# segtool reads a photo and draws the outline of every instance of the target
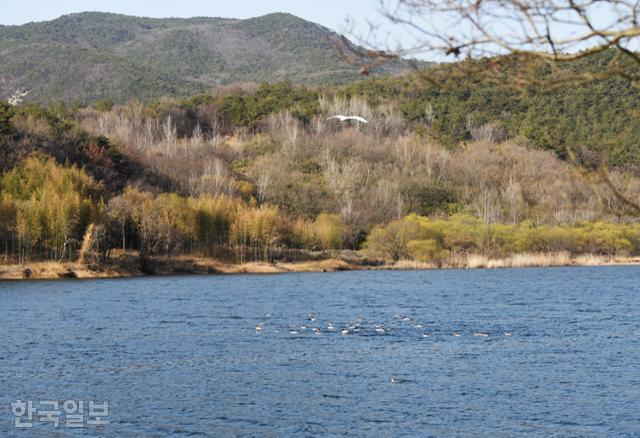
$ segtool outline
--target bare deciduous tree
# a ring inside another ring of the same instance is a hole
[[[502,191],[502,195],[505,201],[509,218],[513,225],[517,225],[519,220],[519,213],[524,203],[522,196],[522,189],[519,182],[515,179],[513,175],[509,175],[509,176]]]
[[[290,111],[286,111],[269,116],[268,123],[269,131],[274,139],[274,140],[278,142],[287,156],[291,156],[295,154],[303,132],[298,121],[293,116]]]
[[[189,193],[193,196],[198,196],[204,193],[212,195],[216,195],[233,193],[235,181],[222,160],[215,158],[205,160],[201,173],[191,169],[187,183]]]
[[[164,139],[165,149],[165,154],[170,157],[172,156],[175,146],[177,142],[177,130],[170,114],[165,120],[162,126],[162,130]]]
[[[345,162],[341,163],[331,156],[326,156],[323,164],[324,170],[324,179],[328,189],[333,193],[338,203],[339,209],[346,223],[350,223],[356,220],[358,213],[355,207],[354,201],[357,195],[358,185],[365,167],[362,162],[355,159],[351,159]]]

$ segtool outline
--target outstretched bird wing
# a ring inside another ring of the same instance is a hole
[[[369,122],[365,119],[361,117],[357,116],[351,116],[346,119],[348,120],[354,120],[363,123],[368,124]]]
[[[336,119],[341,121],[342,122],[350,120],[352,120],[366,124],[369,123],[367,120],[361,117],[357,116],[352,116],[337,115],[330,117],[326,120]]]

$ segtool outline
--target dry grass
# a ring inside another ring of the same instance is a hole
[[[487,267],[492,268],[513,268],[536,267],[565,266],[573,264],[570,254],[566,252],[560,252],[556,253],[528,253],[516,254],[503,259],[491,260],[488,262]]]
[[[127,277],[145,275],[221,274],[238,274],[242,273],[263,274],[294,272],[334,272],[338,271],[362,269],[362,266],[337,259],[331,259],[293,263],[277,263],[251,262],[240,264],[227,263],[216,259],[200,257],[179,256],[173,257],[158,257],[149,259],[144,271],[140,269],[137,252],[130,252],[124,255],[114,250],[114,256],[111,260],[111,264],[93,270],[84,265],[76,263],[37,262],[21,265],[0,265],[0,280],[47,279],[70,278],[90,278]]]
[[[486,268],[490,269],[507,268],[544,267],[569,266],[592,266],[613,265],[640,264],[640,258],[622,257],[613,257],[590,254],[585,254],[573,257],[567,252],[558,252],[554,253],[525,253],[515,254],[504,258],[492,259],[484,255],[478,254],[454,255],[440,265],[433,263],[410,260],[402,260],[382,266],[382,269],[413,269],[418,270],[425,269],[452,268],[473,269]]]
[[[435,263],[424,262],[413,260],[399,260],[390,265],[383,266],[383,269],[402,270],[420,270],[437,269],[438,267]]]
[[[640,257],[610,257],[588,254],[572,257],[567,253],[530,253],[516,254],[506,258],[492,259],[482,255],[475,254],[453,257],[440,265],[434,263],[409,260],[403,260],[380,266],[369,266],[356,260],[349,262],[337,258],[291,263],[275,263],[253,262],[238,264],[229,263],[210,258],[182,256],[153,258],[149,260],[147,270],[141,272],[136,252],[117,254],[109,265],[93,269],[77,263],[35,262],[22,265],[0,265],[0,280],[49,279],[72,278],[101,278],[128,277],[144,275],[224,274],[239,274],[243,273],[262,274],[270,274],[292,272],[330,272],[365,269],[422,270],[445,268],[487,268],[491,269],[502,268],[546,267],[557,266],[588,266],[640,264]]]
[[[227,274],[250,273],[261,274],[294,272],[330,272],[359,269],[362,267],[336,259],[332,259],[291,263],[281,263],[249,262],[241,264],[236,264],[221,262],[216,259],[180,257],[172,260],[173,269],[164,269],[165,273],[173,273],[180,272],[180,268],[190,264],[197,272],[206,273],[218,273]]]
[[[536,267],[565,266],[576,264],[582,264],[571,258],[570,254],[566,252],[558,252],[556,253],[524,253],[516,254],[503,258],[495,259],[491,259],[484,255],[470,254],[466,256],[466,263],[463,267],[472,269],[477,268],[513,268]]]
[[[360,266],[348,263],[342,260],[334,259],[327,259],[329,260],[310,261],[295,263],[281,263],[276,266],[282,267],[289,272],[331,272],[362,269],[362,267]]]
[[[280,269],[275,265],[267,263],[249,262],[250,263],[238,264],[223,264],[219,265],[218,270],[219,273],[230,274],[246,273],[263,274],[271,274],[273,273],[286,272]]]
[[[35,262],[22,265],[6,265],[0,266],[0,280],[12,280],[35,279],[44,280],[66,278],[97,278],[112,277],[129,276],[129,273],[123,273],[111,268],[106,268],[99,271],[90,269],[84,265],[72,263],[42,262]]]
[[[466,258],[466,265],[463,266],[471,269],[480,268],[484,268],[488,266],[489,262],[489,258],[485,256],[481,255],[473,254],[469,254]]]
[[[587,266],[595,266],[604,265],[612,263],[615,263],[615,259],[611,257],[602,256],[590,254],[583,254],[585,255],[578,256],[573,259],[574,264],[578,265]]]
[[[593,266],[617,263],[628,263],[630,259],[624,258],[615,260],[610,257],[588,254],[573,257],[567,252],[556,252],[554,253],[525,253],[515,254],[508,257],[497,259],[491,259],[482,255],[473,254],[467,255],[466,263],[464,267],[469,268],[514,268],[537,267],[568,266],[572,265],[583,266]]]

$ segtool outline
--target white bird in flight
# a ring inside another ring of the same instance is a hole
[[[340,115],[337,115],[330,117],[326,120],[336,119],[340,121],[341,122],[352,120],[363,123],[368,124],[369,122],[365,119],[359,116],[350,116]]]

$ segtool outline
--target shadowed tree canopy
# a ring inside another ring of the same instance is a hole
[[[15,132],[10,122],[13,114],[12,108],[8,104],[3,101],[0,101],[0,142],[8,136],[12,135]]]

